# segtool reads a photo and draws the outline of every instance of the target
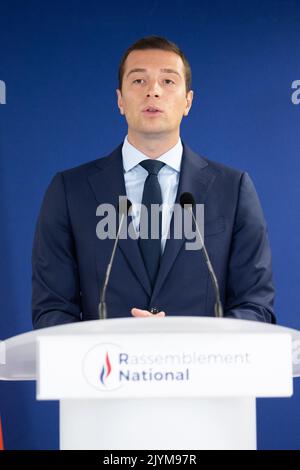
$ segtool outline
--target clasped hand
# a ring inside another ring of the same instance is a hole
[[[154,314],[147,310],[144,310],[136,308],[132,308],[131,311],[132,316],[137,317],[165,317],[166,315],[164,311],[159,311],[161,312],[157,313]]]

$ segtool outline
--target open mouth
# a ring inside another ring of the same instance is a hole
[[[146,114],[150,114],[152,115],[156,114],[160,114],[163,112],[159,109],[150,107],[145,109],[142,111]]]

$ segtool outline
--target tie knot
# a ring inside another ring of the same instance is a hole
[[[158,174],[161,169],[165,164],[165,163],[156,160],[148,159],[147,160],[143,160],[140,164],[144,169],[148,171],[148,174],[151,174],[158,175]]]

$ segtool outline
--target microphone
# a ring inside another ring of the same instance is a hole
[[[195,200],[192,194],[187,192],[181,194],[180,199],[180,204],[182,208],[189,211],[195,224],[197,233],[200,239],[202,246],[201,250],[208,269],[215,293],[216,298],[214,312],[216,317],[220,318],[223,317],[223,307],[221,302],[218,281],[205,246],[203,238],[200,231],[199,226],[192,210],[195,205]]]
[[[113,262],[121,231],[125,218],[128,214],[132,204],[128,198],[124,196],[122,199],[122,205],[120,200],[118,206],[118,211],[121,217],[118,230],[114,244],[111,256],[106,270],[104,281],[102,288],[100,292],[100,302],[98,307],[98,311],[99,319],[103,320],[107,318],[107,309],[105,300],[106,292],[109,280]]]

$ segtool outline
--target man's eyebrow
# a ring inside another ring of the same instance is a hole
[[[168,73],[172,73],[176,74],[180,77],[181,77],[179,73],[176,70],[168,68],[164,68],[159,70],[161,71],[159,72]],[[135,68],[131,70],[130,70],[126,76],[127,77],[131,74],[137,72],[147,72],[147,69],[143,68]]]
[[[180,77],[181,77],[178,71],[174,70],[175,69],[164,68],[159,70],[162,72],[167,73],[172,73],[176,74]]]

